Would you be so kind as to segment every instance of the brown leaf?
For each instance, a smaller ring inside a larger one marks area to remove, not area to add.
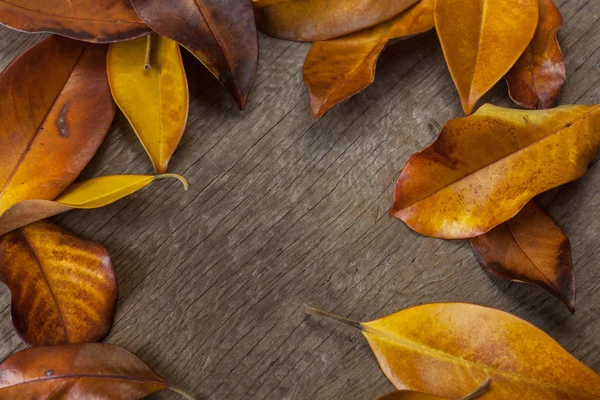
[[[547,290],[560,300],[570,311],[574,313],[576,288],[569,240],[561,229],[543,209],[532,200],[514,217],[508,221],[496,227],[484,235],[471,239],[471,244],[475,253],[483,265],[496,276],[505,279],[534,284]]]
[[[0,0],[0,23],[14,29],[29,32],[48,32],[84,41],[104,43],[127,40],[142,36],[150,31],[131,7],[128,0],[68,0]]]
[[[566,70],[565,61],[557,38],[557,34],[563,23],[562,15],[552,0],[540,0],[540,21],[534,38],[519,60],[506,76],[510,96],[516,103],[525,108],[534,109],[545,109],[553,106],[566,79]]]
[[[33,46],[11,63],[0,75],[0,90],[6,94],[0,104],[0,214],[19,201],[30,199],[53,199],[75,179],[94,155],[104,138],[111,124],[115,111],[106,75],[106,45],[87,44],[62,37],[50,37]]]
[[[466,114],[471,114],[478,100],[506,75],[523,53],[533,38],[538,24],[539,12],[538,0],[501,0],[497,1],[477,0],[444,0],[435,2],[434,12],[436,28],[449,69],[457,88]]]
[[[372,83],[374,79],[377,60],[390,39],[397,38],[404,38],[424,32],[434,28],[433,11],[434,0],[422,0],[411,8],[392,19],[374,27],[332,40],[315,42],[307,56],[304,66],[304,80],[309,91],[312,117],[316,120],[320,118],[335,105],[359,92]]]
[[[161,0],[131,0],[132,5],[145,22],[158,33],[174,40],[183,45],[195,55],[220,81],[233,97],[240,109],[244,108],[255,77],[258,59],[258,40],[251,0],[181,0],[175,3]]]
[[[261,31],[275,37],[292,40],[311,41],[328,40],[361,30],[378,24],[394,17],[418,2],[420,0],[364,0],[342,1],[318,0],[290,0],[270,7],[261,8],[256,11],[257,23]]]
[[[582,177],[596,154],[600,145],[600,106],[574,105],[539,111],[505,109],[487,104],[483,106],[472,116],[449,121],[434,143],[409,159],[396,184],[391,213],[419,233],[429,236],[450,239],[470,238],[481,235],[513,217],[537,194]]]
[[[16,353],[7,358],[0,366],[0,399],[55,399],[68,400],[91,399],[137,400],[168,387],[167,383],[134,354],[122,348],[110,344],[94,343],[85,343],[33,348]]]
[[[0,280],[8,286],[12,295],[11,315],[14,326],[21,337],[30,345],[37,346],[98,341],[102,340],[109,331],[112,324],[117,298],[117,284],[108,252],[101,244],[78,238],[48,221],[42,221],[26,226],[0,237]]]

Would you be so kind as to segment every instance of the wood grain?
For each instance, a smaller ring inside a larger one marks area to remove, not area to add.
[[[387,214],[391,205],[393,184],[409,156],[429,143],[447,120],[462,115],[461,105],[433,31],[391,46],[382,56],[375,83],[313,124],[309,114],[308,94],[302,81],[302,64],[310,45],[260,37],[260,62],[255,86],[245,111],[239,112],[222,86],[191,57],[184,59],[190,82],[190,118],[182,141],[169,166],[172,172],[185,174],[193,187],[183,193],[176,182],[165,181],[100,210],[70,212],[55,219],[61,226],[109,248],[119,282],[120,299],[115,324],[107,340],[133,351],[169,382],[206,399],[374,399],[393,390],[360,334],[303,315],[302,304],[310,303],[357,320],[372,320],[406,307],[433,301],[466,301],[510,311],[542,328],[581,361],[600,373],[600,279],[599,262],[600,164],[595,163],[581,180],[542,196],[541,203],[571,239],[578,289],[578,309],[574,317],[548,294],[527,285],[502,282],[481,269],[466,241],[444,241],[421,237]],[[600,104],[600,2],[589,0],[558,0],[566,22],[559,36],[565,52],[568,79],[557,104]],[[151,174],[152,166],[124,117],[119,114],[99,154],[84,173],[85,177],[121,173]],[[0,358],[24,347],[9,323],[9,292],[1,288]],[[38,38],[2,29],[0,33],[0,68]],[[483,99],[504,106],[512,106],[503,82]],[[166,393],[156,398],[176,398]]]

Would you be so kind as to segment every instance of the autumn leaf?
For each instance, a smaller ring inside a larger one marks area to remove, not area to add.
[[[379,400],[450,400],[452,399],[443,398],[424,393],[407,390],[400,390],[388,394],[380,398]],[[462,397],[458,400],[472,400],[480,397],[487,393],[491,385],[491,380],[488,376],[480,386],[470,393]]]
[[[13,324],[24,341],[34,346],[101,341],[109,331],[112,324],[117,298],[117,284],[108,252],[101,244],[78,238],[48,221],[41,221],[26,226],[0,237],[0,280],[8,286],[12,295],[11,313]]]
[[[152,161],[156,174],[165,173],[170,159],[182,137],[186,123],[189,103],[187,82],[178,43],[160,35],[150,35],[151,45],[150,69],[144,69],[148,39],[144,38],[110,45],[107,60],[108,79],[114,100],[128,119]]]
[[[153,175],[125,175],[103,176],[76,183],[71,186],[53,201],[37,199],[24,200],[15,204],[0,215],[0,234],[4,234],[13,230],[34,222],[74,209],[92,209],[102,207],[112,203],[141,189],[158,179],[171,178],[179,179],[184,184],[184,189],[188,190],[188,184],[184,177],[174,174]]]
[[[84,0],[0,0],[0,24],[14,29],[27,32],[48,32],[84,41],[104,43],[126,40],[142,36],[150,31],[131,7],[128,0],[96,0],[92,1]]]
[[[574,313],[576,288],[571,253],[570,242],[562,230],[543,209],[531,201],[514,217],[481,236],[471,239],[471,244],[475,253],[483,265],[495,275],[503,279],[534,284],[548,291],[560,300],[570,311]]]
[[[61,37],[50,37],[31,47],[9,65],[0,75],[0,90],[6,94],[0,104],[0,113],[2,120],[0,124],[0,215],[17,202],[33,198],[49,200],[54,198],[74,181],[93,156],[106,135],[111,124],[115,111],[106,76],[106,46],[88,44]]]
[[[132,5],[145,22],[158,33],[174,40],[183,45],[199,59],[223,85],[233,97],[240,109],[244,108],[255,77],[258,59],[258,41],[253,8],[251,0],[181,0],[175,3],[158,0],[131,0]]]
[[[262,31],[272,36],[284,39],[307,41],[316,41],[332,39],[370,27],[392,18],[399,14],[418,2],[420,0],[360,0],[336,2],[325,0],[291,0],[268,7],[261,8],[256,10],[257,24]]]
[[[533,38],[537,27],[539,15],[539,0],[501,0],[497,1],[477,0],[439,0],[435,2],[434,14],[436,28],[448,67],[457,88],[466,114],[471,114],[478,100],[496,84],[505,75],[521,56]]]
[[[535,195],[583,176],[600,145],[600,106],[575,105],[540,111],[514,110],[484,104],[473,116],[449,121],[434,143],[409,159],[396,184],[391,214],[405,222],[411,228],[424,235],[449,239],[470,238],[481,235],[516,215]]]
[[[566,79],[566,70],[565,61],[557,38],[557,34],[562,25],[563,20],[560,12],[551,0],[540,0],[540,21],[534,38],[519,60],[506,76],[510,96],[516,103],[525,108],[534,109],[547,109],[553,106]]]
[[[588,400],[600,398],[600,376],[574,358],[548,335],[532,325],[510,314],[498,310],[465,303],[437,303],[412,307],[377,320],[360,323],[313,308],[308,309],[309,313],[327,317],[361,330],[374,353],[385,375],[397,389],[428,393],[442,398],[457,399],[472,390],[488,377],[492,380],[491,386],[482,398],[501,400],[525,399]]]
[[[434,0],[422,0],[411,8],[392,19],[374,27],[332,40],[315,42],[307,56],[304,66],[304,80],[310,93],[311,115],[316,121],[335,105],[359,92],[372,83],[374,79],[377,60],[390,39],[397,38],[404,38],[424,32],[434,28],[433,11]]]

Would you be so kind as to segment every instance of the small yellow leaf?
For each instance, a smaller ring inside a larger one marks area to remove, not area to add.
[[[111,90],[114,100],[128,119],[149,156],[157,173],[165,173],[170,159],[177,147],[183,134],[187,118],[189,102],[187,82],[178,43],[160,35],[152,35],[149,63],[149,69],[145,69],[148,41],[146,37],[124,42],[111,44],[107,58],[107,70]]]

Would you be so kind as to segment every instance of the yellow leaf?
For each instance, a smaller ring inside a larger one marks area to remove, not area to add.
[[[111,44],[107,58],[107,70],[111,91],[116,103],[128,119],[153,163],[156,173],[161,174],[166,172],[169,160],[176,149],[184,132],[188,111],[188,87],[179,47],[177,42],[159,35],[152,35],[148,37]],[[144,68],[149,37],[152,41],[149,62],[149,69]]]

